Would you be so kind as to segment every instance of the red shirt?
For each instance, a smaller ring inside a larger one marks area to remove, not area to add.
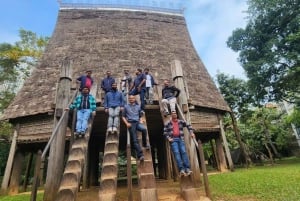
[[[86,81],[85,86],[89,88],[90,89],[92,85],[92,83],[91,78],[87,77],[86,76]]]
[[[179,125],[177,119],[175,120],[170,121],[172,122],[173,130],[173,137],[180,137]]]

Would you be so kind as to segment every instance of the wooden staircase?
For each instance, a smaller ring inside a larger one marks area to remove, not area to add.
[[[115,201],[116,199],[117,182],[118,172],[118,163],[119,141],[119,129],[118,132],[110,132],[112,133],[107,132],[106,135],[105,145],[104,152],[100,182],[99,199],[101,201]]]
[[[138,161],[137,159],[137,168],[138,184],[140,193],[139,194],[139,200],[142,201],[154,201],[158,200],[158,194],[157,194],[155,178],[152,159],[151,148],[147,150],[147,149],[142,146],[142,136],[140,132],[138,132],[138,137],[139,143],[143,151],[144,156],[145,158],[143,162]],[[151,145],[150,144],[148,130],[147,128],[147,144]],[[143,121],[145,122],[145,126],[147,125],[146,120],[146,115],[143,116]]]
[[[75,201],[76,199],[80,184],[82,172],[83,172],[84,163],[86,162],[86,156],[88,145],[90,133],[91,132],[93,119],[91,119],[89,123],[88,128],[84,137],[76,139],[73,144],[71,148],[67,162],[65,168],[61,181],[59,189],[55,200],[58,201]]]

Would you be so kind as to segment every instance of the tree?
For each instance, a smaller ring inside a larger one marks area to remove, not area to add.
[[[240,134],[240,130],[238,128],[236,119],[246,112],[247,106],[250,102],[251,97],[248,93],[247,83],[244,81],[240,79],[234,78],[233,76],[231,77],[222,73],[218,73],[217,75],[217,79],[218,85],[222,95],[229,105],[232,111],[230,114],[235,135],[238,142],[241,150],[246,162],[247,166],[251,165],[252,163],[248,151],[246,150],[246,146],[243,142]]]
[[[0,109],[0,115],[7,106],[8,106],[14,97],[16,93],[23,83],[23,82],[29,75],[33,67],[37,61],[40,57],[49,39],[48,37],[39,37],[33,32],[20,29],[19,34],[21,40],[16,42],[15,44],[3,43],[0,44]],[[9,140],[9,135],[11,132],[11,126],[7,125],[6,121],[0,123],[0,136],[2,140]]]
[[[233,50],[239,53],[239,60],[246,73],[249,80],[249,88],[252,92],[256,100],[256,104],[258,105],[267,100],[285,100],[292,102],[299,100],[300,84],[299,78],[300,76],[300,59],[299,55],[300,51],[300,5],[298,0],[249,0],[248,17],[248,23],[244,29],[240,28],[235,30],[232,35],[227,41],[227,45]]]

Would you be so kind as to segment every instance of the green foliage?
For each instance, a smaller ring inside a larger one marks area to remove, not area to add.
[[[269,201],[298,201],[299,197],[300,183],[299,184],[300,174],[300,158],[288,158],[288,159],[277,161],[277,165],[273,166],[253,167],[249,169],[238,169],[233,172],[225,174],[215,174],[209,176],[210,187],[212,190],[213,200],[234,201],[246,200]]]
[[[252,149],[255,152],[265,152],[264,145],[273,142],[271,143],[275,144],[279,152],[285,152],[288,148],[288,140],[291,133],[290,127],[285,121],[281,113],[279,113],[276,109],[272,108],[258,108],[253,111],[251,116],[244,124],[240,124],[241,136],[242,134],[243,138]]]
[[[279,100],[286,99],[292,101],[299,100],[300,84],[299,80],[300,70],[300,59],[299,55],[300,51],[300,5],[298,0],[272,0],[268,1],[262,0],[249,0],[248,23],[244,29],[240,28],[235,30],[230,38],[228,39],[227,44],[232,50],[239,52],[239,59],[242,66],[246,72],[249,79],[249,86],[258,104],[267,100]]]
[[[252,102],[251,97],[251,96],[248,89],[247,82],[241,79],[236,78],[233,76],[226,75],[223,73],[218,73],[217,76],[217,80],[219,88],[220,91],[226,101],[229,105],[230,107],[235,113],[238,117],[242,114],[247,111],[248,105]]]

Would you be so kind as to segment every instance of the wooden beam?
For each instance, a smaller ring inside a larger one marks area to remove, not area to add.
[[[18,132],[19,128],[19,125],[17,125],[14,131],[14,132],[11,145],[9,154],[8,159],[6,165],[4,176],[2,182],[1,189],[5,191],[7,190],[11,174],[13,163],[14,158],[16,149],[17,141]]]
[[[9,193],[10,195],[14,195],[19,193],[19,187],[21,176],[23,166],[22,166],[24,159],[24,155],[21,150],[18,149],[15,154],[13,166],[12,171],[12,173],[9,186]]]
[[[229,148],[227,140],[223,126],[222,118],[220,114],[218,114],[218,116],[220,127],[220,131],[223,142],[224,148],[225,148],[225,152],[229,166],[230,170],[233,171],[234,171],[234,166],[232,160],[231,154]]]
[[[60,179],[63,173],[63,169],[65,148],[65,139],[68,120],[68,115],[65,115],[60,126],[59,126],[56,134],[50,148],[46,180],[44,197],[44,201],[51,201],[55,200],[55,197],[60,183]],[[60,80],[57,92],[56,99],[56,107],[54,121],[54,126],[58,123],[60,115],[60,111],[64,110],[65,108],[69,107],[69,103],[71,95],[70,91],[71,87],[71,60],[66,59],[62,62]]]
[[[33,157],[33,153],[30,153],[29,156],[26,168],[24,181],[23,184],[23,191],[25,192],[27,189],[28,180],[30,173],[30,171],[32,163]]]

